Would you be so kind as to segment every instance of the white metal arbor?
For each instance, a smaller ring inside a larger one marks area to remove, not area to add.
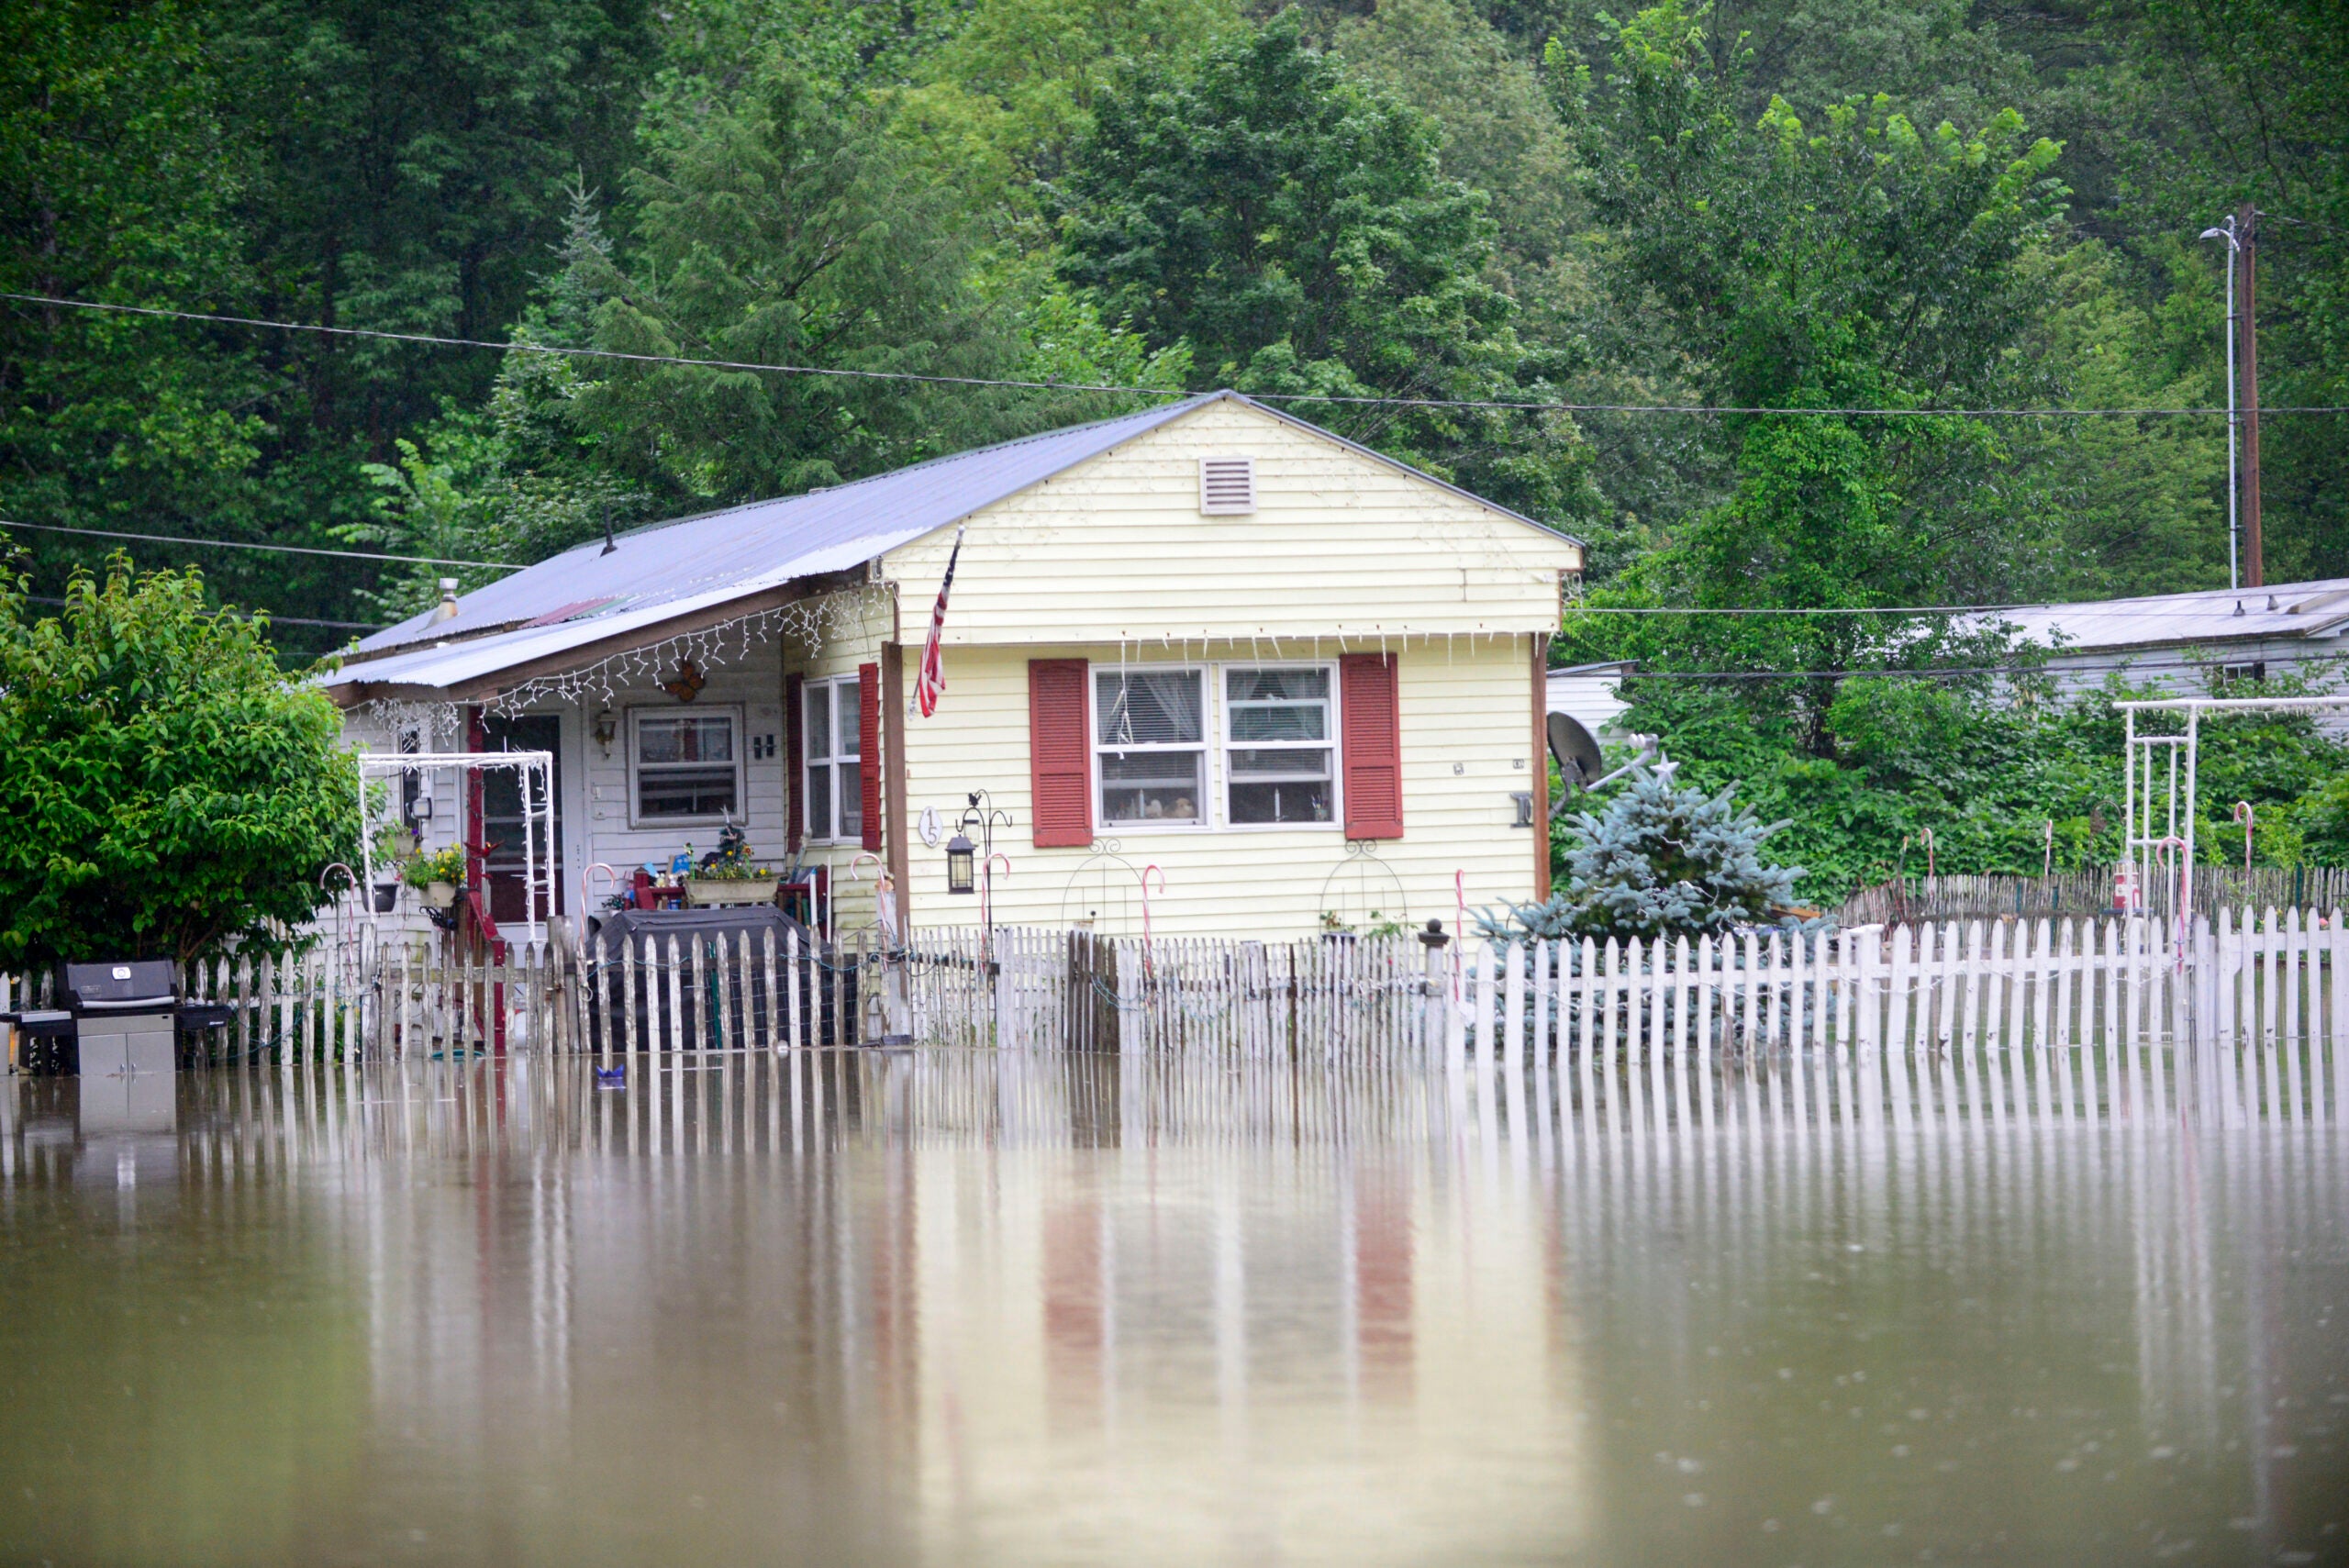
[[[2181,944],[2191,930],[2199,727],[2204,713],[2349,710],[2349,694],[2296,697],[2152,699],[2117,703],[2124,719],[2124,854],[2134,882],[2128,894],[2132,910],[2149,908],[2149,891],[2168,892],[2175,878],[2175,929]],[[2140,715],[2170,713],[2183,716],[2183,729],[2148,733],[2139,729]]]
[[[366,753],[360,755],[359,799],[364,888],[374,884],[373,839],[384,822],[370,784],[375,780],[453,769],[462,778],[488,769],[516,769],[522,817],[526,925],[539,929],[550,928],[555,909],[555,873],[551,857],[554,840],[553,754],[546,751]],[[470,790],[460,790],[454,841],[466,840]]]

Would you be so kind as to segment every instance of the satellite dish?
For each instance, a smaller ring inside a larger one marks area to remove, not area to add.
[[[1545,716],[1549,749],[1559,765],[1564,786],[1570,792],[1581,790],[1605,772],[1600,748],[1589,731],[1576,719],[1564,712],[1552,711]]]

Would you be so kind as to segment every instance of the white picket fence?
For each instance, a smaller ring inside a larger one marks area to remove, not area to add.
[[[2222,910],[2216,931],[2201,918],[2185,942],[2151,919],[1979,920],[1864,929],[1830,937],[1744,934],[1720,940],[1488,947],[1467,964],[1465,1024],[1521,1050],[1523,1036],[1562,1051],[1637,1046],[1709,1052],[1800,1046],[1865,1051],[1913,1046],[2076,1046],[2110,1040],[2141,1045],[2194,1040],[2242,1044],[2287,1038],[2331,1044],[2349,1035],[2349,933],[2341,917],[2269,911],[2262,920]]]
[[[612,1059],[643,1051],[798,1049],[902,1038],[924,1043],[1254,1060],[1310,1052],[1333,1057],[1445,1045],[1501,1065],[1536,1060],[1620,1062],[1668,1055],[1700,1064],[1793,1049],[1879,1056],[1897,1051],[2296,1043],[2311,1062],[2349,1047],[2349,928],[2341,914],[2222,912],[2186,938],[2148,918],[1951,921],[1798,936],[1776,933],[1659,941],[1425,945],[1413,936],[1273,942],[1113,939],[1085,931],[928,929],[890,949],[872,931],[839,947],[806,948],[797,937],[645,938],[615,955],[582,957],[565,942],[464,957],[419,940],[352,942],[282,960],[241,958],[190,966],[186,993],[228,1005],[230,1023],[210,1038],[213,1062],[306,1062],[555,1051]],[[46,995],[0,979],[9,1002]]]

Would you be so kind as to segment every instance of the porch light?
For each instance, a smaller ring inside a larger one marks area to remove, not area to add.
[[[611,745],[617,735],[617,719],[611,709],[606,708],[597,713],[593,722],[593,734],[605,756],[609,757]]]
[[[975,891],[975,844],[964,834],[958,831],[949,842],[946,851],[948,890],[951,894],[968,895]]]

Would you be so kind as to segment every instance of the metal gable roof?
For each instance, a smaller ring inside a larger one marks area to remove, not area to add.
[[[584,544],[463,595],[454,617],[438,621],[424,613],[367,637],[321,684],[450,688],[793,583],[850,570],[1213,403],[1230,401],[1330,439],[1565,543],[1575,542],[1542,525],[1345,439],[1234,393],[1224,391],[1186,397],[1137,414],[1072,427],[944,457],[830,489],[750,504],[640,528],[620,536],[609,554],[601,539]]]
[[[463,595],[456,617],[435,623],[428,611],[363,639],[353,662],[395,649],[458,641],[536,622],[576,628],[581,642],[607,636],[621,616],[705,600],[712,592],[739,596],[800,578],[847,570],[1214,400],[1209,394],[1118,418],[1064,428],[927,462],[867,479],[803,495],[740,506],[630,530],[608,555],[601,539],[584,544]]]
[[[2329,639],[2349,628],[2349,577],[2239,590],[2217,590],[2032,607],[2000,612],[1997,617],[2016,628],[2026,640],[2059,648],[2065,653],[2272,639]]]

